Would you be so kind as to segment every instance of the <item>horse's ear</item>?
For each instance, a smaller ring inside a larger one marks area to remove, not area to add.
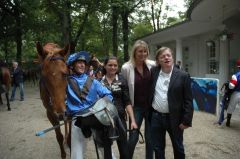
[[[39,41],[36,43],[36,45],[37,51],[39,56],[43,59],[44,59],[44,53],[43,48]]]
[[[64,49],[61,50],[60,53],[63,57],[66,57],[70,51],[70,45],[68,44],[66,45],[65,45]]]

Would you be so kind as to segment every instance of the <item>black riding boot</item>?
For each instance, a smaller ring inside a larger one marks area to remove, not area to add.
[[[226,126],[229,127],[230,127],[230,122],[232,114],[227,114],[227,119]]]
[[[104,151],[104,159],[112,159],[112,149],[111,148],[112,142],[108,137],[108,135],[105,135],[103,138],[104,142],[103,140],[104,144],[103,143]]]

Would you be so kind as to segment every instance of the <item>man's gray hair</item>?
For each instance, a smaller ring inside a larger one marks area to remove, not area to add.
[[[18,66],[18,62],[14,61],[13,64],[16,64],[14,65]]]

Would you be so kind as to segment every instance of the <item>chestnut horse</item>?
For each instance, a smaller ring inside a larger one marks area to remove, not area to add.
[[[11,110],[10,106],[9,97],[9,92],[11,85],[11,77],[9,69],[6,67],[0,67],[1,70],[0,71],[1,75],[0,73],[0,84],[4,86],[3,89],[4,89],[7,102],[8,110],[9,111]],[[0,104],[3,104],[1,94],[0,95]],[[0,87],[2,87],[1,85]]]
[[[69,45],[65,46],[63,50],[56,44],[52,43],[48,43],[42,47],[38,41],[36,45],[37,49],[40,63],[41,63],[41,75],[39,84],[40,88],[40,96],[43,104],[46,109],[47,116],[52,125],[55,126],[59,124],[59,120],[64,118],[65,120],[64,115],[66,108],[65,102],[66,94],[67,79],[68,71],[67,65],[65,64],[65,60],[67,55],[69,51]],[[61,132],[60,126],[55,130],[57,140],[61,150],[61,155],[62,159],[66,159],[66,152],[64,148],[64,138]],[[64,120],[65,124],[65,143],[68,135],[67,122],[68,121]]]

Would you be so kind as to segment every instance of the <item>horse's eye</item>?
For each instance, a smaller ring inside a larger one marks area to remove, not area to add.
[[[67,73],[63,73],[63,77],[65,78],[69,75]]]

